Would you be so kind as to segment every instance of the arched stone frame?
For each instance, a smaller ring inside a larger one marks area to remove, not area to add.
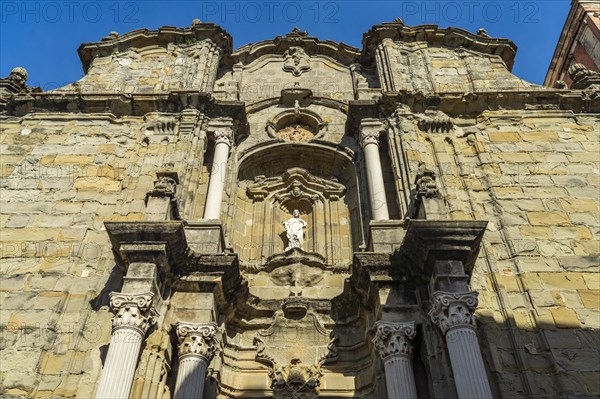
[[[270,137],[287,141],[300,141],[307,142],[314,139],[318,139],[322,137],[327,127],[327,123],[323,121],[319,115],[305,108],[301,109],[298,101],[296,101],[295,108],[281,112],[267,122],[266,127],[266,131]],[[300,126],[310,137],[304,137],[298,140],[286,138],[281,135],[285,130],[294,126]]]
[[[229,236],[242,263],[264,264],[267,258],[284,250],[284,242],[282,221],[289,218],[290,207],[298,206],[309,224],[305,250],[309,252],[316,252],[325,257],[328,264],[350,264],[353,254],[364,241],[364,230],[357,172],[353,159],[343,151],[322,144],[276,143],[267,145],[260,145],[240,155],[238,163],[235,191],[232,196],[233,216],[228,225]],[[332,248],[332,250],[315,250],[315,240],[319,240],[320,248]],[[340,247],[339,258],[331,251]],[[294,199],[294,188],[299,191]]]

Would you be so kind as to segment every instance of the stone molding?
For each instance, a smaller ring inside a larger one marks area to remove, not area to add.
[[[148,329],[155,324],[158,314],[152,303],[154,294],[149,292],[140,294],[129,294],[114,292],[110,292],[110,307],[115,316],[112,318],[113,331],[122,328],[134,329],[144,336]]]
[[[383,360],[393,356],[399,356],[412,357],[413,349],[412,340],[416,334],[415,322],[399,323],[382,321],[378,321],[374,323],[375,335],[372,341]]]
[[[178,348],[180,360],[188,356],[196,356],[200,357],[208,364],[212,359],[217,347],[217,338],[216,340],[217,326],[215,323],[198,323],[178,322],[176,326],[176,331],[178,339]]]
[[[478,303],[478,292],[475,291],[466,293],[452,293],[437,291],[432,295],[432,307],[429,314],[433,322],[441,329],[444,334],[449,330],[455,328],[465,328],[476,329],[476,323],[473,315]]]

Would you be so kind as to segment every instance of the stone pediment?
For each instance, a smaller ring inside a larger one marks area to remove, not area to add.
[[[363,37],[363,53],[367,62],[373,58],[378,44],[385,39],[406,43],[415,42],[425,42],[430,46],[438,46],[453,49],[462,47],[479,53],[499,55],[511,71],[517,48],[513,42],[507,39],[494,38],[481,34],[474,34],[461,28],[440,28],[436,25],[407,26],[400,21],[374,25]]]
[[[156,30],[140,29],[120,35],[114,32],[100,42],[82,43],[78,49],[78,53],[80,57],[84,71],[87,73],[89,66],[96,57],[108,56],[116,52],[122,52],[128,49],[142,49],[148,47],[165,46],[169,43],[177,43],[182,44],[209,39],[218,45],[224,55],[232,52],[232,38],[228,33],[216,24],[208,23],[194,23],[192,27],[180,28],[168,26],[161,27]]]
[[[322,41],[303,32],[296,28],[291,32],[284,36],[278,36],[271,40],[267,40],[256,43],[251,43],[241,47],[232,54],[233,63],[240,63],[247,65],[261,57],[270,54],[283,55],[290,51],[291,48],[301,48],[303,53],[310,57],[318,55],[329,57],[348,67],[357,62],[360,56],[360,50],[356,48],[340,42],[336,42],[328,40]]]
[[[306,170],[301,168],[291,168],[286,171],[280,176],[272,178],[266,178],[263,176],[257,176],[254,183],[250,184],[247,190],[248,197],[255,201],[260,201],[272,196],[279,202],[284,210],[289,213],[293,210],[292,206],[304,202],[312,202],[318,198],[322,197],[334,201],[339,200],[345,193],[345,186],[334,179],[325,179],[314,176]],[[291,207],[287,203],[293,203]],[[304,210],[297,207],[301,212]]]

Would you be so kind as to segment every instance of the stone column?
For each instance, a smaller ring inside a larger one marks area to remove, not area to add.
[[[372,341],[383,360],[385,372],[388,397],[401,399],[410,398],[417,398],[416,388],[412,364],[412,353],[413,349],[411,341],[414,337],[416,333],[414,322],[404,323],[396,323],[381,321],[375,322],[376,333]]]
[[[129,398],[141,345],[148,328],[154,324],[157,314],[152,304],[153,293],[129,294],[110,292],[110,308],[115,315],[112,320],[113,328],[107,355],[96,395],[97,399],[112,399]]]
[[[360,140],[365,156],[366,169],[372,218],[374,220],[388,220],[389,218],[385,189],[379,153],[379,138],[380,134],[384,129],[384,124],[377,120],[362,120],[361,127]]]
[[[230,148],[232,144],[233,133],[231,123],[225,125],[221,125],[214,130],[215,146],[213,161],[213,166],[211,172],[204,214],[204,219],[220,219],[221,205],[226,176],[226,169]]]
[[[174,399],[202,399],[207,368],[214,354],[216,345],[215,338],[217,327],[216,323],[202,323],[196,324],[183,322],[179,322],[176,327],[176,331],[178,338],[179,365],[174,396]]]
[[[478,302],[477,298],[478,292],[458,293],[451,293],[438,291],[433,293],[432,304],[430,315],[433,321],[442,331],[445,335],[456,387],[459,398],[480,398],[484,399],[492,397],[491,391],[477,338],[476,333],[476,325],[473,315]]]

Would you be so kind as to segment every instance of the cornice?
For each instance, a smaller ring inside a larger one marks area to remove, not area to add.
[[[385,39],[403,42],[426,42],[430,45],[451,48],[466,48],[481,53],[497,55],[505,62],[510,71],[512,68],[517,49],[516,45],[511,40],[500,38],[493,38],[482,35],[477,35],[463,29],[451,27],[447,28],[440,28],[436,25],[427,25],[407,26],[400,22],[390,22],[373,26],[368,32],[363,35],[363,56],[365,64],[369,64],[373,58],[375,48]]]
[[[226,31],[216,24],[210,23],[195,23],[190,27],[179,28],[170,26],[164,26],[154,30],[150,30],[145,28],[126,33],[122,35],[112,34],[98,42],[84,43],[78,48],[78,52],[85,73],[87,73],[89,67],[94,58],[111,55],[115,52],[121,52],[131,48],[139,49],[152,46],[165,46],[170,43],[181,44],[188,44],[199,41],[210,40],[216,44],[220,49],[223,55],[231,54],[232,48],[232,38]]]
[[[329,57],[348,67],[357,62],[360,56],[360,50],[344,43],[327,40],[322,41],[315,37],[307,36],[305,32],[301,32],[296,29],[284,36],[278,36],[273,39],[261,41],[257,43],[250,43],[243,46],[236,50],[231,56],[233,64],[240,63],[247,65],[265,55],[275,54],[276,55],[282,55],[292,47],[301,47],[310,56],[321,55]]]

